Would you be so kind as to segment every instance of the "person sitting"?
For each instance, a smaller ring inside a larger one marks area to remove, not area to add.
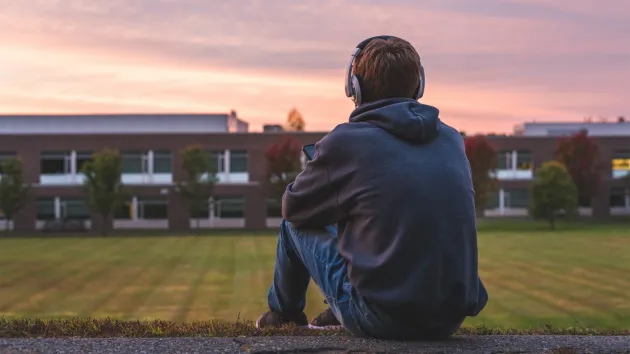
[[[285,191],[282,203],[283,220],[280,227],[272,285],[268,294],[269,310],[256,321],[256,327],[280,326],[289,323],[306,326],[305,295],[311,278],[323,294],[329,308],[311,322],[310,327],[342,326],[354,335],[386,339],[444,338],[454,334],[467,316],[477,316],[487,303],[488,294],[478,275],[478,257],[474,194],[470,168],[460,133],[440,120],[438,109],[418,102],[424,93],[425,77],[418,53],[409,42],[391,35],[368,38],[357,46],[350,62],[346,78],[346,95],[354,100],[356,107],[347,122],[338,125],[316,144],[313,158]],[[336,224],[338,229],[326,227]]]

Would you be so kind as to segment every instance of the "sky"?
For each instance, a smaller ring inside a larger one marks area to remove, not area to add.
[[[347,120],[354,106],[343,92],[344,72],[354,46],[366,37],[383,34],[395,35],[409,40],[420,54],[427,77],[427,88],[421,102],[438,107],[443,121],[467,133],[510,132],[515,125],[526,121],[581,121],[586,115],[613,118],[630,115],[630,0],[619,0],[279,0],[0,0],[0,113],[78,113],[185,112],[218,113],[233,110],[256,131],[265,123],[282,123],[290,109],[296,107],[306,119],[308,131],[326,131]]]

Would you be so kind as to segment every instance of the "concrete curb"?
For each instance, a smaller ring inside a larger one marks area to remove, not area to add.
[[[142,353],[350,353],[411,353],[552,353],[563,354],[586,353],[630,353],[630,336],[459,336],[445,341],[433,342],[401,342],[381,341],[348,337],[339,337],[324,336],[320,337],[249,337],[227,338],[163,338],[157,339],[137,338],[91,339],[87,338],[65,339],[0,339],[0,353]]]

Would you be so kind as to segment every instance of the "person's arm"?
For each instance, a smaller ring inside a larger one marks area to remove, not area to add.
[[[282,217],[296,227],[323,227],[337,222],[345,218],[346,214],[339,206],[338,197],[340,190],[348,183],[352,173],[352,167],[344,162],[339,149],[334,147],[334,140],[339,139],[329,135],[315,145],[316,152],[312,160],[307,163],[305,169],[299,174],[294,182],[288,185],[283,197],[282,206]]]

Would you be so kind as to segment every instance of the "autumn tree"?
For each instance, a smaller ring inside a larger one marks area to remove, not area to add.
[[[8,231],[10,221],[12,221],[15,214],[20,211],[27,201],[29,196],[30,188],[23,178],[23,168],[21,159],[17,158],[10,158],[12,159],[7,159],[2,162],[2,174],[0,178],[0,207],[6,219],[5,228]]]
[[[216,175],[216,168],[210,164],[210,156],[199,146],[190,146],[181,150],[180,154],[182,161],[182,168],[186,177],[184,181],[178,183],[179,193],[188,203],[189,214],[196,219],[196,228],[199,233],[200,227],[200,220],[199,215],[205,211],[209,205],[209,201],[213,194],[215,184],[217,180]]]
[[[94,154],[91,159],[84,164],[82,171],[85,176],[83,187],[86,197],[87,203],[91,210],[101,215],[103,222],[102,230],[102,235],[106,237],[108,229],[107,223],[116,208],[120,207],[129,197],[128,193],[124,189],[122,181],[122,155],[116,150],[106,148]]]
[[[290,136],[284,136],[266,150],[265,155],[267,166],[267,172],[268,196],[277,201],[281,201],[282,196],[288,184],[294,181],[297,176],[301,171],[302,167],[301,163],[302,147],[298,140]]]
[[[285,130],[290,131],[305,131],[305,121],[302,115],[296,108],[292,108],[288,113],[287,120],[285,126]]]
[[[595,195],[603,172],[599,149],[597,143],[583,131],[574,135],[559,139],[555,152],[556,159],[566,167],[578,191],[578,200],[582,206],[590,205],[590,201]]]
[[[488,198],[490,193],[496,190],[496,178],[491,175],[497,168],[498,160],[497,151],[490,143],[485,136],[481,135],[468,136],[465,140],[465,149],[468,160],[469,160],[475,194],[475,204],[478,216],[482,216]]]
[[[563,215],[568,216],[572,216],[577,213],[578,203],[578,191],[569,173],[564,165],[557,161],[551,161],[544,164],[536,170],[532,186],[530,210],[530,215],[535,219],[541,219],[549,222],[551,228],[555,230],[556,221],[559,216]]]

